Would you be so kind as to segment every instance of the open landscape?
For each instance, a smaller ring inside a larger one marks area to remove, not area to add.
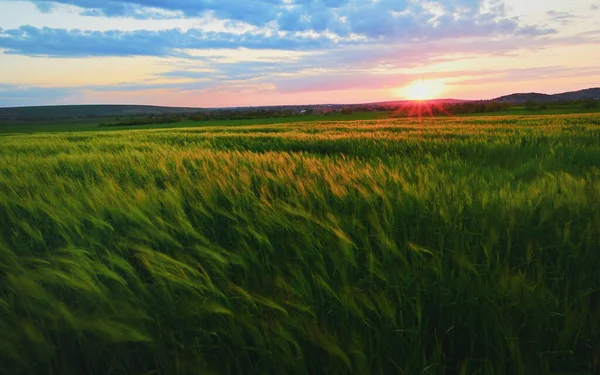
[[[541,1],[483,0],[0,0],[0,375],[600,375],[600,0]]]
[[[282,106],[217,108],[163,107],[156,106],[114,105],[49,106],[0,108],[0,133],[27,133],[69,131],[94,131],[111,129],[115,130],[220,126],[233,126],[275,124],[282,124],[295,122],[372,120],[380,119],[471,116],[500,116],[553,115],[595,113],[600,113],[600,88],[593,88],[554,95],[548,95],[533,93],[508,95],[489,100],[472,101],[449,99],[444,100],[396,101],[356,104],[292,105]]]
[[[600,370],[600,155],[600,114],[581,115],[465,117],[309,122],[258,125],[142,130],[115,130],[2,135],[0,143],[0,373],[15,374],[213,374],[242,373],[313,374],[317,373],[410,374],[597,374]]]

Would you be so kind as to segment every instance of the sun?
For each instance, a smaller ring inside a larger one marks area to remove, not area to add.
[[[425,80],[419,79],[401,88],[395,89],[395,94],[406,99],[420,101],[425,100],[438,99],[443,93],[445,89],[444,81],[440,80]]]

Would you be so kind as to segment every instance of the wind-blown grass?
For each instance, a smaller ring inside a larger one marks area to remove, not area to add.
[[[0,372],[42,374],[366,373],[433,374],[597,374],[600,368],[600,116],[584,116],[439,119],[432,121],[397,120],[158,130],[3,136],[0,142]]]

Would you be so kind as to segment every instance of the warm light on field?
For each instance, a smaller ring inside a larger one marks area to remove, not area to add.
[[[411,100],[427,100],[439,98],[443,93],[445,89],[445,85],[443,81],[439,80],[422,80],[420,79],[400,88],[395,90],[395,94],[401,97]]]
[[[164,124],[160,131],[132,125],[125,127],[77,128],[80,120],[30,121],[11,129],[0,123],[0,281],[0,371],[4,374],[84,373],[109,374],[121,369],[137,374],[248,373],[287,373],[296,375],[361,373],[404,374],[593,374],[586,345],[598,345],[599,336],[600,203],[598,137],[599,114],[488,116],[429,118],[437,103],[409,102],[397,118],[373,120],[321,120],[267,124],[192,121]],[[85,113],[86,108],[65,108],[64,115]],[[437,364],[430,372],[422,369],[424,363]]]

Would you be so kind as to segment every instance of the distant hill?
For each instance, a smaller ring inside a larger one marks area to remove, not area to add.
[[[580,100],[591,99],[600,100],[600,88],[592,88],[588,89],[564,93],[555,95],[562,100]]]
[[[67,105],[22,107],[0,108],[0,121],[28,121],[74,119],[95,118],[105,118],[121,116],[139,116],[188,114],[218,110],[238,111],[253,109],[276,109],[299,110],[310,108],[317,111],[324,108],[340,110],[347,107],[363,107],[386,106],[395,107],[412,102],[405,100],[362,104],[328,104],[306,105],[269,106],[214,108],[168,107],[137,105]],[[432,103],[444,104],[464,102],[460,100],[448,99],[439,99],[426,101]]]
[[[201,108],[168,107],[137,105],[67,105],[63,106],[59,105],[57,106],[19,107],[5,108],[0,108],[0,120],[37,120],[56,119],[79,118],[107,117],[120,116],[143,115],[175,114],[190,113],[202,111]]]
[[[568,100],[582,100],[591,99],[600,100],[600,88],[592,88],[588,89],[563,93],[550,95],[539,93],[517,93],[500,97],[491,101],[517,104],[521,104],[528,101],[539,102],[552,102]]]
[[[119,117],[124,116],[132,117],[137,116],[190,114],[217,110],[238,111],[253,109],[257,110],[264,109],[271,110],[275,109],[282,110],[300,111],[308,109],[317,112],[334,110],[339,111],[345,108],[376,110],[383,107],[397,108],[414,102],[409,100],[379,102],[359,104],[330,104],[246,107],[210,108],[172,107],[137,105],[67,105],[24,107],[0,108],[0,122],[51,120]],[[522,104],[529,101],[540,103],[546,103],[564,101],[592,99],[600,100],[600,87],[551,95],[539,93],[517,93],[500,97],[495,99],[475,101],[471,100],[443,99],[429,100],[424,102],[439,104],[455,104],[471,102],[493,102],[515,104]]]

